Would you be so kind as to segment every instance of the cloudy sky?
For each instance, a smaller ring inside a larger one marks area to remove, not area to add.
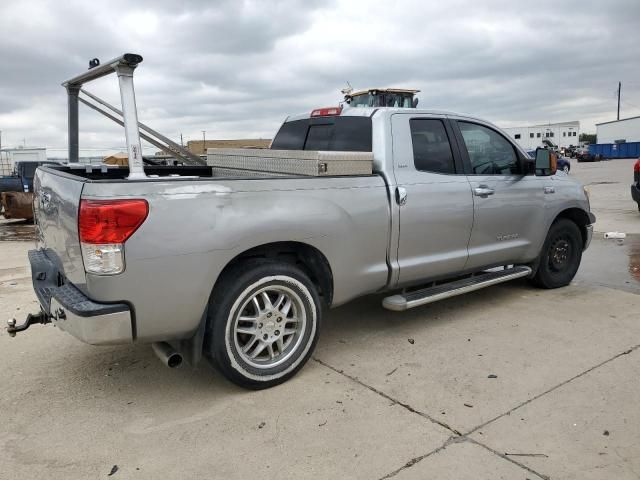
[[[285,115],[337,104],[347,80],[355,87],[398,86],[420,88],[420,106],[476,114],[503,127],[580,119],[583,132],[595,132],[594,123],[615,119],[617,81],[623,81],[622,117],[640,115],[640,1],[517,1],[445,1],[304,0],[258,1],[222,0],[182,1],[159,0],[65,1],[0,0],[0,125],[3,146],[47,146],[52,154],[62,154],[66,146],[66,94],[60,83],[86,69],[90,58],[110,59],[128,51],[145,57],[135,76],[140,120],[173,138],[200,139],[205,129],[207,138],[271,138]],[[85,152],[124,149],[124,138],[120,128],[81,105],[81,149]],[[89,85],[87,89],[118,103],[117,81],[115,75]]]

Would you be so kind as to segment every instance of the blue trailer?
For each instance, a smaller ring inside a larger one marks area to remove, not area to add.
[[[589,145],[589,153],[594,157],[599,156],[602,158],[610,159],[617,158],[640,158],[640,142],[628,142],[630,143],[596,144]]]

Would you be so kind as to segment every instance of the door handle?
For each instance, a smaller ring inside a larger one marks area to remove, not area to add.
[[[396,201],[398,205],[403,206],[406,204],[407,198],[407,192],[405,188],[403,187],[396,187]]]
[[[495,190],[485,185],[481,185],[475,188],[474,189],[474,195],[479,196],[485,198],[490,195],[493,195],[495,192]]]

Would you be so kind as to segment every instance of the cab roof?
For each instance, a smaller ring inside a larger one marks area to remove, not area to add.
[[[410,109],[398,107],[344,107],[339,116],[349,116],[372,117],[374,114],[379,115],[390,115],[395,113],[410,114],[424,114],[448,116],[452,116],[470,119],[478,120],[486,123],[486,121],[476,116],[448,111],[431,109]],[[285,122],[307,119],[311,118],[311,111],[290,115],[285,120]]]

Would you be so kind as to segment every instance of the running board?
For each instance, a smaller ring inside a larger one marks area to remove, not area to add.
[[[515,266],[504,270],[494,271],[484,271],[470,277],[431,287],[426,288],[408,293],[398,294],[384,298],[383,303],[384,308],[395,311],[402,311],[484,288],[490,286],[530,275],[532,272],[532,268],[525,266]]]

